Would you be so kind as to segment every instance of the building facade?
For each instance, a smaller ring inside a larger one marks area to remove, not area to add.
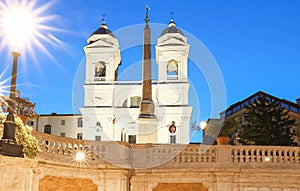
[[[26,123],[27,125],[32,127],[34,130],[48,134],[57,135],[57,136],[74,138],[81,139],[82,139],[82,129],[83,125],[82,116],[81,114],[63,114],[51,113],[53,114],[49,114],[37,115],[37,116],[33,118],[27,119]]]
[[[187,42],[187,39],[181,30],[177,28],[175,23],[172,19],[168,27],[164,30],[158,39],[155,47],[156,63],[158,66],[158,79],[151,82],[150,87],[144,88],[142,81],[118,81],[118,69],[121,64],[121,58],[119,44],[118,40],[104,22],[87,40],[88,45],[84,47],[86,59],[86,65],[84,89],[84,103],[79,115],[75,114],[59,115],[61,114],[41,115],[29,122],[33,128],[39,131],[56,135],[61,136],[61,135],[73,138],[81,138],[85,140],[110,141],[126,141],[130,143],[171,143],[188,144],[190,139],[189,134],[189,127],[192,108],[188,103],[189,99],[188,93],[190,85],[188,79],[188,59],[190,46]],[[138,118],[142,108],[141,107],[142,95],[144,91],[148,91],[150,88],[154,106],[154,115],[157,118],[151,121]],[[62,125],[64,120],[67,125]],[[147,25],[150,33],[150,27]],[[144,73],[150,72],[146,70]]]
[[[299,124],[300,122],[300,99],[297,99],[295,103],[285,99],[281,99],[264,92],[260,91],[259,91],[254,94],[241,101],[238,102],[232,105],[224,111],[220,113],[220,120],[228,120],[232,119],[236,121],[238,126],[246,122],[245,116],[246,110],[247,112],[246,108],[249,104],[254,102],[259,96],[263,96],[265,97],[272,102],[275,101],[279,103],[280,103],[281,107],[288,111],[290,118],[295,119],[295,124]],[[293,138],[294,142],[295,145],[299,144],[298,142],[298,138],[296,135],[296,126],[291,129],[295,135]]]
[[[120,52],[118,40],[114,36],[105,23],[103,23],[98,30],[94,32],[88,40],[88,44],[84,49],[86,56],[86,78],[84,88],[84,107],[80,109],[83,119],[82,138],[87,140],[116,141],[127,141],[131,143],[142,143],[138,135],[142,133],[141,124],[146,121],[139,121],[140,105],[142,98],[142,83],[137,81],[118,81],[118,68],[121,62]],[[187,44],[187,39],[180,30],[176,27],[175,23],[171,21],[168,28],[164,30],[157,41],[156,50],[156,63],[158,66],[158,80],[152,83],[152,97],[155,108],[154,113],[157,118],[151,128],[145,134],[155,132],[154,137],[147,139],[147,142],[158,143],[172,143],[189,144],[189,124],[192,111],[192,107],[188,103],[188,98],[189,86],[187,69],[188,69],[189,44]],[[172,132],[169,128],[173,128]]]

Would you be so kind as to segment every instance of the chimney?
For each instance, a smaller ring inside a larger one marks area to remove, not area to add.
[[[152,98],[152,81],[151,50],[151,31],[149,26],[149,22],[148,13],[150,8],[147,5],[146,10],[146,19],[145,17],[146,24],[144,30],[144,34],[143,55],[142,76],[142,100],[140,106],[140,111],[139,118],[150,119],[156,119],[156,117],[154,114],[154,104]]]

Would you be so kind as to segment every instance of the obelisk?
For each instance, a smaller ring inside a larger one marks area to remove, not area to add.
[[[154,103],[152,99],[152,77],[151,54],[151,31],[149,25],[149,8],[150,7],[146,6],[146,16],[145,20],[146,24],[144,28],[144,33],[143,52],[142,75],[142,100],[140,106],[140,111],[138,119],[139,126],[138,129],[138,134],[137,143],[158,143],[157,126],[157,119],[154,113]]]
[[[140,105],[140,109],[139,118],[150,119],[156,119],[156,117],[154,114],[154,104],[152,98],[152,76],[151,55],[151,31],[149,25],[149,11],[150,7],[146,6],[146,16],[145,20],[146,24],[144,28],[144,35],[143,50],[143,54],[142,75],[142,100]]]

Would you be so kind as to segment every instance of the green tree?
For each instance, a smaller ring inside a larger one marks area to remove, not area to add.
[[[20,97],[20,94],[18,94],[15,99],[16,107],[16,114],[30,117],[35,115],[36,113],[35,108],[36,104],[31,102],[29,99],[29,98]],[[0,101],[0,106],[3,112],[7,112],[8,108],[8,102],[9,98],[5,96],[1,96]]]
[[[296,131],[297,141],[300,142],[300,122],[296,123]]]
[[[239,137],[239,142],[246,145],[274,145],[287,146],[292,145],[292,135],[291,128],[294,124],[295,120],[290,118],[287,110],[281,106],[280,102],[273,100],[271,100],[265,96],[260,96],[252,103],[251,103],[246,107],[247,111],[245,115],[246,120],[245,124],[241,126]]]

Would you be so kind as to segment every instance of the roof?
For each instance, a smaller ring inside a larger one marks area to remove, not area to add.
[[[245,108],[249,103],[253,103],[258,96],[263,96],[268,97],[272,100],[279,102],[281,105],[283,107],[290,111],[300,114],[300,105],[285,99],[281,99],[266,93],[261,91],[259,91],[254,94],[241,101],[238,102],[232,105],[224,111],[223,111],[219,114],[226,114],[225,117],[229,116]]]
[[[102,23],[102,24],[91,36],[95,34],[108,34],[113,37],[115,37],[113,33],[110,31],[105,23]]]
[[[62,114],[53,113],[49,114],[40,114],[39,116],[43,117],[50,116],[82,116],[82,114]]]
[[[174,21],[172,19],[170,23],[169,22],[169,27],[164,30],[161,35],[162,36],[168,33],[178,33],[182,35],[184,35],[182,31],[176,27],[176,25]]]

